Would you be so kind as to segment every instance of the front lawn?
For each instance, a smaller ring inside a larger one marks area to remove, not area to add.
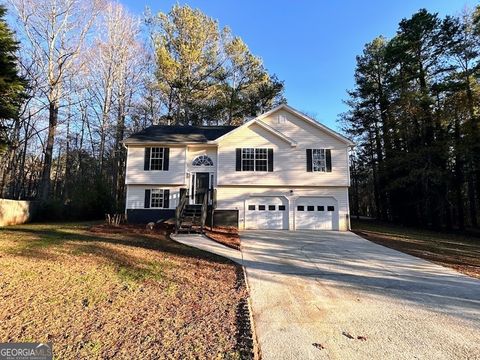
[[[197,358],[244,358],[250,356],[248,336],[244,317],[247,294],[241,268],[228,260],[176,243],[157,231],[150,234],[135,228],[122,228],[115,231],[85,223],[73,224],[33,224],[2,228],[0,232],[0,342],[53,341],[54,354],[57,359],[102,358],[127,358],[131,359],[150,358],[192,359]]]
[[[373,242],[410,254],[454,269],[463,273],[480,279],[480,238],[463,235],[437,232],[425,230],[414,229],[366,220],[352,220],[352,231],[361,236]]]

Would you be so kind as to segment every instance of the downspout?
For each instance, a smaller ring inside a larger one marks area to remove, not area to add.
[[[347,230],[351,232],[351,222],[350,211],[349,196],[351,183],[350,170],[350,152],[349,154],[350,149],[353,150],[354,146],[354,145],[349,146],[351,147],[347,147],[346,155],[347,159],[347,172],[348,178],[347,197]]]
[[[125,184],[126,188],[125,203],[125,210],[124,212],[125,220],[128,221],[127,216],[127,210],[129,195],[129,186],[127,183],[128,170],[127,172],[128,166],[129,150],[127,145],[126,144],[122,142],[122,144],[127,151],[127,154],[125,162]]]

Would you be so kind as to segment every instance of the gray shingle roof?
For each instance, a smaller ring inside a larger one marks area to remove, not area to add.
[[[124,140],[124,143],[129,144],[139,144],[153,142],[180,143],[205,143],[216,139],[236,128],[236,126],[179,126],[155,125],[147,128],[139,132],[133,134]]]

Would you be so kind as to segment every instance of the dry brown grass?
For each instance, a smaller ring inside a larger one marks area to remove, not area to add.
[[[130,359],[163,358],[175,359],[216,358],[245,358],[249,351],[241,348],[237,310],[245,303],[247,295],[242,279],[241,268],[229,261],[174,242],[159,231],[148,233],[138,228],[111,229],[97,226],[90,230],[90,224],[35,224],[10,227],[0,231],[0,341],[53,341],[55,357],[61,359],[98,358],[126,358]]]
[[[206,235],[213,240],[218,242],[224,245],[235,249],[240,251],[240,238],[238,233],[238,229],[234,227],[215,227],[212,229],[210,231],[208,227],[205,231]]]
[[[445,233],[416,229],[369,221],[360,221],[356,220],[352,222],[352,231],[365,238],[373,242],[446,266],[473,277],[480,278],[480,238],[456,234]]]

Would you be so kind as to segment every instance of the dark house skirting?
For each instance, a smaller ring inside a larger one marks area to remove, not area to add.
[[[239,217],[238,210],[214,210],[213,218],[214,220],[214,226],[221,226],[238,227],[238,219]],[[210,227],[211,221],[211,219],[210,212],[207,217],[206,225]]]
[[[128,223],[142,224],[146,224],[150,222],[164,221],[175,217],[175,209],[127,209],[127,219]]]
[[[175,209],[127,209],[127,220],[129,223],[144,224],[151,222],[163,221],[175,218]],[[239,218],[238,210],[215,210],[213,216],[214,222],[214,226],[225,226],[238,227],[238,216]],[[210,226],[211,222],[211,214],[209,211],[206,221],[206,226]]]

